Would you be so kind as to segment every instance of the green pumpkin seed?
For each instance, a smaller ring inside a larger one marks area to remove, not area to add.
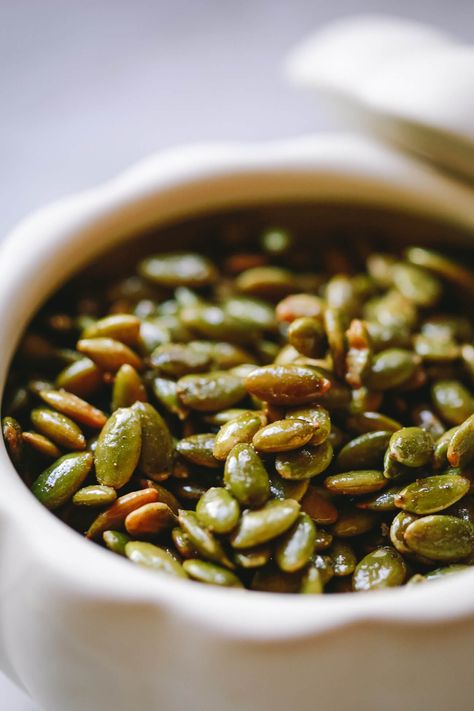
[[[102,384],[102,375],[100,370],[94,362],[88,358],[82,358],[72,363],[60,372],[56,380],[56,385],[59,389],[63,389],[80,397],[86,397],[96,392]]]
[[[323,407],[319,405],[314,405],[309,408],[301,408],[291,409],[286,412],[286,418],[294,419],[294,418],[304,420],[312,424],[315,430],[310,443],[315,446],[321,444],[329,437],[331,430],[331,421],[329,412]]]
[[[199,522],[204,526],[215,533],[222,534],[229,533],[237,524],[240,514],[240,510],[239,505],[235,498],[225,489],[220,487],[210,487],[200,499],[196,507],[196,514]]]
[[[324,313],[324,325],[328,341],[335,374],[342,379],[345,375],[345,363],[347,344],[345,332],[346,326],[346,320],[342,313],[338,309],[332,308],[327,308]]]
[[[219,563],[231,569],[235,567],[225,551],[221,543],[208,529],[201,525],[195,513],[190,511],[179,510],[179,524],[188,537],[190,541],[195,548],[204,558],[213,562]]]
[[[467,293],[470,297],[474,296],[474,278],[470,271],[439,253],[425,248],[415,247],[410,247],[405,252],[405,256],[411,263],[424,269],[450,282]]]
[[[404,538],[406,530],[411,523],[417,520],[418,516],[405,512],[399,512],[393,519],[391,524],[389,533],[391,542],[396,549],[403,555],[410,555],[410,550],[406,544]]]
[[[322,584],[325,585],[334,577],[333,561],[330,555],[322,555],[317,553],[312,556],[312,563],[319,573]]]
[[[433,458],[433,465],[435,469],[440,469],[445,467],[448,465],[447,454],[449,446],[450,441],[457,429],[457,427],[453,427],[445,432],[438,440],[435,445],[434,449]]]
[[[402,488],[401,486],[393,486],[382,491],[356,504],[357,508],[370,510],[376,512],[384,512],[396,510],[395,500]]]
[[[139,541],[131,541],[125,544],[125,554],[131,561],[141,566],[159,571],[176,577],[187,578],[186,574],[181,564],[176,561],[171,554],[164,549],[150,543]]]
[[[103,534],[106,530],[119,528],[123,527],[127,515],[132,511],[148,503],[155,502],[158,498],[158,494],[156,490],[152,488],[145,489],[131,492],[120,497],[107,509],[103,512],[93,521],[86,534],[86,538],[94,539]]]
[[[406,544],[411,551],[435,561],[454,562],[467,557],[472,553],[474,546],[474,526],[469,522],[453,516],[436,514],[420,518],[410,524],[405,531],[404,538]]]
[[[354,319],[346,333],[348,347],[345,366],[346,370],[345,375],[346,382],[354,388],[361,388],[371,370],[373,355],[372,346],[367,324],[360,320]]]
[[[201,255],[193,253],[170,253],[148,257],[139,264],[138,271],[141,276],[155,284],[168,288],[174,288],[182,286],[196,288],[209,285],[216,281],[218,274],[216,269],[210,260]]]
[[[154,378],[152,382],[152,391],[159,404],[163,406],[167,411],[177,416],[180,420],[184,420],[187,416],[189,412],[179,400],[177,390],[177,385],[174,381],[161,378]]]
[[[138,413],[133,408],[121,408],[114,412],[101,432],[96,446],[95,455],[96,476],[100,484],[119,489],[127,483],[134,472],[140,458],[142,439],[142,430]]]
[[[251,443],[254,436],[261,427],[266,423],[266,419],[262,413],[251,411],[243,411],[236,417],[229,420],[221,427],[215,438],[213,453],[217,460],[225,460],[234,446],[238,444],[247,444]]]
[[[52,441],[60,447],[71,450],[83,450],[86,446],[86,440],[81,430],[71,419],[60,413],[46,408],[36,408],[31,413],[31,421],[37,431]]]
[[[74,495],[72,500],[74,504],[82,506],[102,506],[111,504],[116,500],[117,496],[115,489],[107,486],[97,485],[91,485],[79,489]]]
[[[306,513],[300,513],[297,520],[293,525],[284,535],[277,545],[275,553],[275,560],[280,569],[285,572],[294,572],[304,567],[310,559],[314,551],[316,536],[316,528],[311,518]]]
[[[260,458],[251,446],[246,444],[238,444],[231,451],[226,461],[224,473],[224,481],[226,486],[241,504],[254,507],[262,505],[269,498],[270,488],[268,474]]]
[[[242,321],[246,321],[252,329],[274,332],[277,324],[274,310],[269,304],[264,301],[240,296],[236,296],[225,300],[225,309],[228,314]]]
[[[383,461],[384,455],[392,435],[391,431],[381,431],[367,432],[355,438],[346,444],[341,450],[336,458],[335,465],[339,471],[343,471],[359,469],[367,469],[381,465]]]
[[[447,451],[447,458],[450,464],[455,467],[464,467],[474,461],[474,415],[471,415],[468,419],[463,422],[456,430],[450,439]]]
[[[131,409],[138,415],[141,431],[141,446],[139,462],[140,470],[147,476],[153,479],[157,475],[170,471],[173,453],[173,444],[170,432],[165,422],[161,416],[151,404],[143,402],[136,402]]]
[[[420,515],[424,515],[439,512],[454,504],[468,492],[470,487],[470,481],[461,476],[445,474],[420,479],[410,484],[399,493],[395,500],[396,506],[408,512]]]
[[[474,402],[470,393],[467,389],[461,382],[454,380],[441,380],[433,384],[431,391],[434,406],[439,413],[443,420],[453,425],[460,425],[472,414],[474,407]]]
[[[150,357],[151,364],[164,376],[178,378],[191,373],[195,373],[206,372],[210,367],[211,363],[210,354],[194,348],[192,344],[169,343],[158,346],[152,353]]]
[[[292,594],[300,592],[302,576],[300,572],[294,573],[285,573],[280,570],[271,563],[270,564],[257,570],[252,580],[251,589],[255,591],[270,593],[286,593]]]
[[[326,348],[326,340],[325,331],[320,321],[314,318],[302,317],[292,321],[288,329],[288,339],[290,344],[301,354],[310,358],[319,358],[324,355]]]
[[[237,565],[246,569],[255,569],[267,565],[271,557],[272,551],[270,545],[263,545],[248,549],[236,551],[234,554],[234,559]]]
[[[394,549],[387,546],[379,548],[365,556],[357,565],[353,577],[353,590],[357,592],[382,589],[402,585],[405,579],[407,572],[406,566],[400,554]]]
[[[309,485],[309,480],[305,479],[301,480],[294,480],[284,479],[275,472],[272,472],[270,476],[270,493],[273,498],[280,500],[291,498],[299,502],[305,495]]]
[[[305,366],[293,365],[269,365],[258,368],[248,375],[245,381],[245,386],[250,393],[272,404],[279,405],[298,405],[313,402],[330,387],[330,381],[314,369]]]
[[[43,435],[35,432],[27,432],[22,432],[22,438],[25,443],[44,456],[54,459],[58,459],[61,455],[61,451],[53,442]]]
[[[225,587],[231,587],[242,588],[243,586],[238,577],[232,572],[213,563],[196,559],[188,559],[183,562],[183,567],[188,576],[192,579],[203,583]]]
[[[442,291],[441,283],[427,271],[417,266],[407,263],[399,262],[393,266],[392,276],[393,282],[402,295],[419,306],[424,307],[433,307],[438,301],[441,295]]]
[[[284,452],[300,448],[309,442],[312,438],[314,434],[314,427],[309,422],[295,418],[280,420],[271,423],[258,431],[253,438],[252,443],[256,450],[268,453]]]
[[[454,341],[448,340],[441,340],[421,334],[417,334],[414,339],[414,347],[415,351],[424,361],[436,363],[442,363],[454,361],[458,359],[460,355],[460,348]]]
[[[130,537],[126,534],[120,531],[108,530],[103,533],[103,540],[107,548],[113,552],[126,557],[125,548],[126,544],[130,542]]]
[[[113,314],[100,319],[92,323],[85,328],[81,336],[82,339],[105,338],[110,338],[130,346],[134,346],[138,343],[141,321],[134,314],[123,314]]]
[[[186,375],[177,382],[177,393],[180,400],[186,407],[202,412],[211,412],[229,408],[238,403],[245,395],[245,389],[240,378],[225,371],[199,375]]]
[[[110,372],[116,372],[123,364],[129,364],[137,370],[141,370],[143,366],[142,360],[134,351],[124,344],[119,341],[109,338],[93,338],[79,340],[76,347],[79,352],[85,355],[93,361],[100,369]]]
[[[393,389],[407,382],[414,374],[420,362],[419,356],[407,350],[397,348],[393,348],[380,352],[374,356],[370,373],[367,378],[367,383],[368,387],[378,390],[382,390]]]
[[[389,444],[389,449],[390,457],[394,459],[399,463],[405,466],[412,467],[421,467],[426,465],[431,461],[434,446],[431,435],[423,429],[416,427],[409,427],[401,429],[392,435]]]
[[[300,505],[292,499],[281,501],[272,500],[259,510],[243,512],[236,530],[232,535],[230,541],[234,549],[244,549],[256,546],[267,542],[286,532],[297,519],[300,509]]]
[[[348,538],[362,535],[370,531],[374,526],[377,520],[374,514],[370,511],[366,511],[355,509],[347,509],[339,512],[338,518],[331,528],[331,532],[336,536],[340,538]]]
[[[322,577],[320,572],[316,566],[310,565],[306,571],[301,582],[301,586],[299,592],[302,594],[322,594],[324,591],[324,586]]]
[[[348,544],[342,541],[334,541],[330,550],[329,554],[333,562],[334,575],[337,577],[344,577],[353,573],[357,564],[357,557],[352,547]]]
[[[330,491],[335,494],[352,495],[359,495],[372,493],[386,487],[387,481],[382,471],[374,470],[356,470],[335,474],[327,477],[324,481],[324,486]]]
[[[146,390],[142,381],[137,371],[130,364],[124,364],[119,369],[116,374],[113,386],[112,401],[112,410],[114,411],[120,408],[124,408],[131,407],[136,401],[147,402],[147,397]]]
[[[47,405],[77,422],[91,428],[100,429],[105,425],[107,418],[103,412],[77,396],[64,390],[57,391],[52,389],[39,391],[39,396]]]
[[[468,570],[472,567],[471,566],[462,564],[452,564],[447,566],[430,571],[425,574],[425,579],[429,581],[441,579],[448,575],[454,574]]]
[[[179,454],[187,460],[199,466],[214,468],[219,468],[222,464],[213,454],[216,438],[214,434],[205,434],[199,434],[190,436],[179,441],[176,448]]]
[[[347,419],[347,427],[354,432],[361,434],[378,431],[387,431],[394,432],[402,428],[402,425],[397,421],[379,412],[366,411],[366,412],[354,414]]]
[[[32,491],[38,500],[50,510],[55,510],[69,501],[80,487],[88,475],[93,465],[93,455],[89,452],[79,452],[65,455],[53,463],[49,468],[42,472],[33,484]]]
[[[271,301],[280,299],[289,293],[295,290],[296,282],[292,273],[284,269],[276,267],[256,267],[244,271],[236,278],[235,285],[238,290],[253,297],[269,300]]]
[[[325,471],[329,466],[331,462],[333,454],[333,447],[327,439],[324,443],[316,447],[311,447],[307,446],[299,450],[277,455],[275,462],[275,466],[278,473],[282,478],[294,480],[308,479],[318,475]]]

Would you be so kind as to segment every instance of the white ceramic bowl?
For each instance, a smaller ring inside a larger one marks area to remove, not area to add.
[[[37,503],[16,474],[2,445],[0,453],[0,658],[1,668],[48,711],[129,711],[133,709],[225,711],[286,711],[290,706],[303,711],[338,711],[349,706],[370,711],[428,708],[432,711],[472,709],[474,634],[474,570],[436,584],[369,594],[298,597],[216,589],[143,570],[79,537]],[[461,227],[474,234],[474,191],[420,164],[365,140],[339,136],[318,136],[277,143],[241,146],[215,145],[177,150],[156,156],[101,187],[60,202],[28,218],[10,236],[1,251],[0,308],[0,376],[2,387],[8,364],[24,326],[41,301],[65,279],[100,251],[151,226],[226,207],[295,201],[355,203],[391,207],[434,218],[447,227]]]

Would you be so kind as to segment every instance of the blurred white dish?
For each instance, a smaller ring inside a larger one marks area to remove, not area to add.
[[[459,43],[447,34],[414,22],[374,16],[339,21],[311,36],[293,51],[285,63],[285,74],[295,84],[315,91],[343,116],[345,124],[349,122],[400,146],[470,180],[474,180],[474,48]]]

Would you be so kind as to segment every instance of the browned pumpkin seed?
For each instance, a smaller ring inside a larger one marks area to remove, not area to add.
[[[301,509],[311,517],[315,523],[322,525],[334,524],[338,517],[338,512],[336,507],[329,497],[326,491],[310,485],[307,490],[301,501]]]
[[[85,355],[93,361],[102,370],[114,373],[119,370],[122,365],[127,364],[132,366],[137,370],[141,370],[143,366],[142,360],[134,351],[124,344],[119,341],[109,338],[102,337],[98,338],[82,339],[77,342],[77,350]]]
[[[87,531],[86,536],[91,539],[97,538],[107,530],[120,528],[124,526],[125,519],[130,512],[148,503],[154,502],[158,500],[158,493],[152,488],[145,489],[131,492],[120,497],[107,509],[98,516],[93,522]]]
[[[136,538],[154,536],[172,527],[176,522],[176,518],[169,506],[161,502],[150,502],[130,512],[125,519],[125,527],[129,535]]]
[[[281,301],[276,308],[276,316],[279,321],[291,323],[299,318],[312,318],[321,320],[323,316],[326,305],[322,299],[313,295],[303,293],[299,294],[292,294]]]
[[[58,459],[61,455],[61,450],[48,438],[36,432],[31,432],[27,431],[22,433],[22,440],[36,451],[45,456],[54,459]]]
[[[77,396],[65,390],[55,390],[49,389],[40,391],[39,395],[46,404],[77,422],[91,428],[100,429],[106,424],[107,417],[103,412]]]
[[[82,339],[106,338],[110,338],[130,346],[137,345],[140,332],[140,319],[131,314],[121,313],[117,313],[100,319],[92,323],[85,328],[81,336]]]

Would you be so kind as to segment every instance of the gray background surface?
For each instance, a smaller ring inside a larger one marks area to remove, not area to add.
[[[28,212],[65,194],[96,184],[155,150],[185,142],[208,140],[255,140],[288,136],[328,127],[313,98],[296,93],[282,82],[278,71],[282,57],[301,37],[329,20],[355,13],[391,13],[436,24],[469,40],[474,40],[474,0],[330,0],[173,0],[0,0],[0,238]],[[5,711],[39,711],[37,707],[0,674],[0,710]],[[86,711],[114,711],[110,709],[90,709]]]

